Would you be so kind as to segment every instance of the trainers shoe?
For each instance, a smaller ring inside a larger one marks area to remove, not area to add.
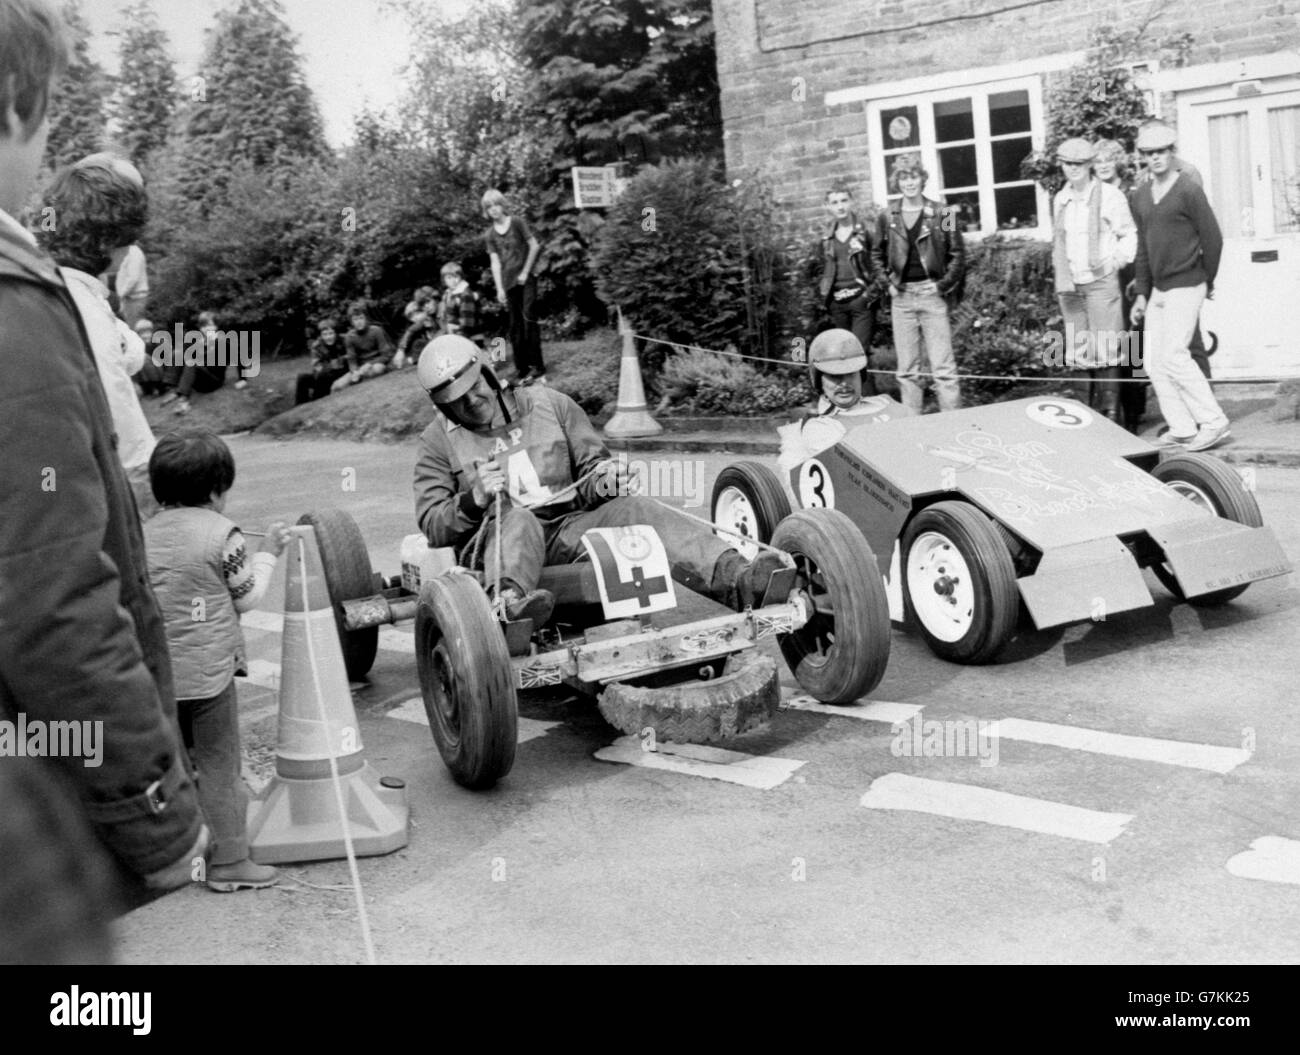
[[[1189,444],[1196,438],[1195,434],[1188,436],[1176,436],[1171,434],[1166,432],[1155,437],[1152,442],[1159,446],[1176,446],[1185,447]]]
[[[237,381],[233,387],[237,390],[241,390],[247,387],[248,382],[242,378]]]
[[[1201,426],[1196,436],[1186,443],[1186,450],[1193,452],[1208,450],[1218,445],[1231,435],[1229,423],[1225,421],[1221,426],[1214,427],[1208,426]]]
[[[254,863],[251,859],[246,859],[226,865],[210,865],[207,870],[206,881],[208,888],[216,892],[233,892],[246,889],[262,889],[275,885],[278,881],[279,875],[278,870],[273,867]]]
[[[535,589],[522,596],[514,589],[508,588],[501,593],[507,619],[512,622],[528,619],[532,620],[535,629],[541,628],[550,617],[554,607],[554,596],[549,590]]]

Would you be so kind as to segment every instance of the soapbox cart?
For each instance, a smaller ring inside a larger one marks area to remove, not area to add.
[[[801,507],[839,509],[863,530],[886,580],[892,618],[916,627],[936,656],[973,665],[993,660],[1014,633],[1022,603],[1039,630],[1154,604],[1141,569],[1150,568],[1170,593],[1195,605],[1221,605],[1239,596],[1254,581],[1289,573],[1291,566],[1239,474],[1215,456],[1154,446],[1069,398],[1030,398],[927,416],[900,416],[845,428],[852,418],[821,417],[783,427],[782,465]],[[790,501],[778,475],[760,462],[737,462],[725,468],[714,483],[711,506],[715,523],[761,541],[789,513]]]
[[[451,550],[429,550],[418,535],[406,540],[424,553],[403,560],[403,574],[387,580],[373,571],[365,542],[352,516],[334,508],[308,513],[298,521],[314,526],[349,678],[362,679],[375,661],[380,626],[413,618],[418,674],[429,723],[440,754],[456,781],[471,789],[489,788],[513,767],[517,732],[517,693],[559,684],[595,697],[606,720],[628,734],[653,729],[658,739],[694,742],[727,738],[768,722],[781,700],[775,662],[755,646],[773,636],[801,689],[824,703],[849,703],[878,685],[888,662],[891,632],[886,594],[867,541],[845,514],[829,508],[796,512],[771,525],[770,543],[786,555],[785,565],[771,574],[761,605],[737,613],[673,581],[662,541],[650,527],[596,528],[583,536],[588,561],[544,568],[539,585],[555,594],[556,610],[545,626],[506,621],[485,590],[482,575],[457,566]]]

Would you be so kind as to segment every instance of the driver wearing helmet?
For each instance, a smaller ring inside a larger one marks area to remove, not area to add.
[[[808,375],[817,403],[817,415],[853,416],[883,422],[894,417],[912,416],[912,412],[896,401],[884,395],[863,396],[863,391],[871,389],[867,382],[868,360],[858,339],[852,332],[844,329],[827,329],[814,338],[808,351]],[[844,422],[851,426],[861,422]]]
[[[481,569],[496,545],[496,518],[488,514],[501,493],[501,597],[508,620],[531,619],[538,628],[550,617],[555,598],[538,584],[543,566],[582,560],[581,535],[590,528],[649,524],[663,540],[675,580],[738,610],[759,601],[772,571],[783,563],[775,553],[762,553],[751,565],[729,544],[652,499],[628,495],[633,486],[624,464],[612,458],[584,412],[572,399],[546,385],[511,389],[501,384],[472,341],[458,335],[439,335],[421,353],[417,375],[440,415],[422,432],[414,478],[417,523],[432,546],[454,546],[459,559]]]

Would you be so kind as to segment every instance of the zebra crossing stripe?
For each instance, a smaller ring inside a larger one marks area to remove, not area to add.
[[[1094,811],[1072,805],[996,791],[972,785],[932,780],[899,773],[890,773],[876,779],[860,801],[861,806],[871,809],[904,810],[985,823],[1096,843],[1108,843],[1123,832],[1132,815]]]
[[[860,702],[847,705],[830,705],[821,703],[806,695],[795,695],[781,705],[782,709],[796,710],[891,724],[909,722],[923,709],[921,705],[883,701]]]
[[[398,707],[386,713],[385,717],[408,722],[428,727],[429,723],[422,698],[416,697],[403,702]],[[551,729],[563,723],[521,717],[517,717],[517,743],[524,743],[544,735]]]
[[[1242,749],[1171,740],[1134,736],[1078,727],[1012,718],[992,721],[988,724],[983,735],[991,739],[1016,740],[1095,753],[1223,773],[1227,773],[1250,759],[1252,753]]]
[[[595,752],[594,757],[598,760],[719,780],[767,791],[786,781],[806,761],[772,756],[753,756],[706,745],[659,742],[654,750],[646,750],[640,737],[628,735],[620,738],[610,745]]]
[[[1228,860],[1226,867],[1230,874],[1244,878],[1300,885],[1300,841],[1274,836],[1265,836],[1255,839],[1251,844],[1251,849],[1237,854]]]

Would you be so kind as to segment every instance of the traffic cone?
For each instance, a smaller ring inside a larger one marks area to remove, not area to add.
[[[626,438],[659,435],[663,430],[662,426],[650,415],[646,401],[643,382],[631,327],[626,323],[620,308],[618,312],[619,326],[623,341],[621,357],[618,401],[616,411],[604,428],[604,433],[611,438]]]
[[[409,814],[403,781],[379,777],[364,759],[360,734],[335,621],[313,528],[302,524],[291,528],[283,633],[279,720],[275,775],[259,798],[250,803],[248,829],[250,857],[260,863],[337,859],[346,856],[343,823],[331,773],[330,757],[336,761],[354,853],[360,857],[387,853],[409,843]]]

